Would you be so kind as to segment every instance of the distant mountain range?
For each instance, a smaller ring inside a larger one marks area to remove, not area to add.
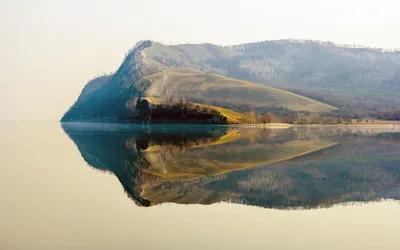
[[[336,46],[332,43],[313,41],[277,40],[223,47],[211,44],[185,44],[168,46],[152,41],[141,41],[129,52],[121,65],[114,74],[96,78],[87,84],[76,102],[63,116],[62,121],[81,120],[107,120],[118,121],[135,119],[137,113],[136,106],[138,98],[146,98],[150,103],[153,99],[163,103],[171,98],[180,98],[197,103],[225,108],[240,112],[253,110],[257,112],[272,111],[289,113],[294,112],[313,112],[318,113],[335,112],[374,111],[385,108],[396,108],[400,99],[400,52],[379,50],[368,48],[356,48]]]

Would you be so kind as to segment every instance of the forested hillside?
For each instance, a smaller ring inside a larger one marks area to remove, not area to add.
[[[325,102],[331,105],[347,109],[368,110],[383,108],[392,108],[397,106],[400,95],[400,51],[389,51],[378,49],[355,47],[324,42],[304,40],[275,40],[224,47],[209,44],[165,46],[153,46],[147,50],[154,60],[172,67],[191,67],[195,65],[198,69],[225,75],[239,79],[281,88]],[[175,55],[167,61],[166,56]],[[160,51],[166,52],[159,56]]]

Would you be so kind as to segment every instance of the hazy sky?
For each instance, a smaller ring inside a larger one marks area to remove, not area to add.
[[[121,62],[124,55],[138,40],[149,39],[168,43],[201,42],[209,42],[219,44],[232,44],[273,39],[292,38],[327,40],[340,43],[359,44],[389,48],[400,48],[400,1],[396,0],[371,1],[367,0],[274,0],[243,0],[152,0],[131,1],[77,0],[60,1],[52,0],[0,0],[0,120],[58,120],[66,110],[76,99],[85,83],[96,74],[115,71]]]

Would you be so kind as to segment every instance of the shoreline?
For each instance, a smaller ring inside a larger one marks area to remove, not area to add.
[[[211,124],[189,123],[139,123],[117,122],[105,122],[83,121],[58,121],[58,123],[63,124],[99,124],[110,125],[114,124],[117,125],[140,126],[152,126],[156,127],[163,126],[190,126],[197,127],[199,126],[216,127],[268,127],[275,128],[280,127],[284,128],[295,127],[361,127],[380,128],[378,127],[400,128],[400,122],[396,121],[395,123],[366,123],[334,124],[301,124],[279,123],[267,123],[263,124],[259,123],[253,123],[249,124],[245,123],[235,124]]]

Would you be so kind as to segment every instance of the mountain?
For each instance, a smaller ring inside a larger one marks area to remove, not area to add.
[[[335,109],[335,107],[289,92],[223,76],[226,72],[205,62],[226,62],[238,56],[238,51],[209,44],[195,45],[167,46],[150,41],[142,41],[137,44],[128,54],[120,67],[114,74],[94,79],[87,84],[76,102],[65,114],[61,121],[82,120],[130,120],[136,116],[136,104],[138,97],[157,97],[163,99],[167,99],[171,97],[182,98],[202,104],[218,106],[224,108],[233,108],[237,111],[248,111],[253,108],[268,110],[281,109],[292,111],[302,111],[323,112]]]
[[[221,107],[240,112],[252,110],[259,112],[269,111],[287,113],[303,111],[320,113],[334,111],[337,107],[348,112],[355,111],[374,111],[378,109],[397,107],[400,94],[400,53],[368,48],[354,48],[347,46],[338,46],[332,43],[326,42],[295,40],[277,40],[223,47],[211,44],[185,44],[168,46],[151,41],[141,41],[129,52],[121,65],[114,74],[95,79],[86,85],[76,103],[64,114],[63,121],[78,120],[131,120],[135,115],[135,108],[138,97],[155,97],[167,100],[172,97],[181,98],[198,103]]]
[[[400,138],[399,133],[386,133],[391,130],[373,131],[338,127],[282,129],[240,129],[223,126],[184,126],[178,125],[164,126],[152,125],[149,129],[140,125],[100,124],[88,124],[62,123],[64,131],[76,145],[84,160],[95,169],[113,173],[121,183],[125,192],[138,206],[148,206],[171,202],[183,204],[210,204],[218,202],[231,202],[269,208],[287,209],[328,207],[336,204],[358,202],[369,202],[387,198],[400,200],[398,184],[400,179],[398,142]]]

